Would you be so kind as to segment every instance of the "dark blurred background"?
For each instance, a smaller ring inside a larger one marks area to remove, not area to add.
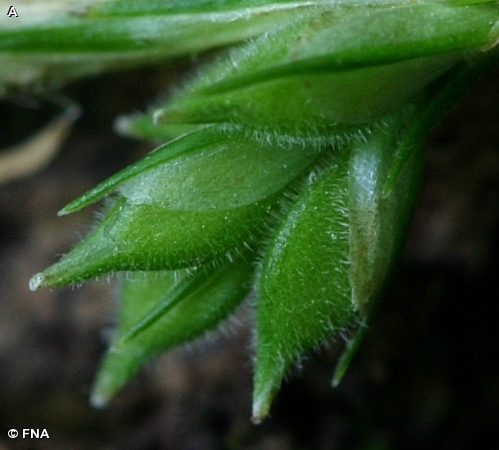
[[[89,389],[112,329],[116,311],[116,283],[105,279],[80,286],[29,292],[28,278],[55,260],[75,244],[95,219],[95,207],[58,219],[56,212],[71,200],[153,148],[151,144],[121,138],[112,131],[115,117],[145,109],[190,69],[189,63],[177,63],[171,68],[149,68],[89,79],[64,87],[63,93],[80,104],[83,113],[56,159],[38,173],[0,185],[0,449],[131,449],[226,450],[349,449],[373,450],[396,449],[499,449],[499,347],[496,306],[499,296],[499,71],[487,74],[429,138],[425,181],[404,257],[359,352],[339,388],[329,387],[336,356],[334,351],[311,355],[284,385],[268,420],[257,427],[250,422],[251,380],[250,332],[242,310],[240,327],[232,327],[231,336],[172,352],[150,364],[102,411],[88,406]],[[37,106],[18,99],[0,102],[0,149],[16,143],[46,124],[56,111],[48,103]],[[47,429],[51,439],[9,439],[6,432],[12,428]]]

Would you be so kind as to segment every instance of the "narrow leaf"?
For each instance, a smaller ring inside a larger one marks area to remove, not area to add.
[[[317,149],[296,144],[283,148],[279,142],[264,142],[247,136],[243,133],[223,133],[205,129],[182,138],[160,149],[149,157],[114,176],[68,207],[63,212],[73,211],[88,204],[113,190],[117,191],[117,196],[101,222],[91,234],[58,262],[33,278],[31,288],[61,285],[84,280],[107,272],[121,270],[150,270],[175,269],[193,266],[209,260],[217,259],[251,245],[273,210],[278,207],[280,197],[289,184],[304,176],[319,154]]]
[[[209,7],[198,2],[183,3],[176,1],[168,8],[169,2],[145,1],[127,3],[136,4],[135,8],[121,2],[90,0],[82,3],[71,0],[62,0],[55,6],[42,0],[17,5],[21,17],[12,19],[2,15],[0,21],[0,87],[46,81],[58,82],[84,75],[142,65],[223,46],[244,40],[262,34],[275,24],[292,20],[297,14],[321,2],[276,2],[266,5],[261,2],[215,2]]]
[[[420,106],[409,105],[394,116],[385,118],[383,127],[373,129],[366,139],[356,141],[336,155],[331,164],[294,204],[266,253],[260,281],[260,296],[258,304],[254,402],[253,418],[258,422],[267,415],[273,398],[290,366],[305,352],[320,344],[334,333],[353,327],[361,327],[359,332],[354,332],[335,376],[336,383],[346,369],[362,335],[364,326],[370,315],[402,246],[411,216],[420,180],[422,164],[422,152],[417,152],[388,197],[383,197],[383,187],[395,157],[401,137],[417,117]]]
[[[293,206],[267,251],[260,280],[257,321],[257,334],[253,407],[253,421],[260,422],[268,413],[271,402],[291,364],[297,360],[303,352],[317,345],[334,332],[343,329],[355,319],[356,309],[351,301],[349,247],[348,184],[348,151],[347,154],[338,157]]]
[[[118,328],[112,344],[102,363],[94,387],[91,401],[96,406],[103,406],[135,373],[145,362],[154,356],[173,347],[193,339],[214,328],[230,314],[241,302],[249,292],[253,275],[253,264],[239,260],[233,263],[226,262],[216,267],[202,268],[194,272],[185,271],[175,272],[137,272],[127,275],[122,288],[122,303]]]
[[[499,6],[494,2],[460,6],[448,3],[421,2],[416,4],[395,3],[388,8],[384,6],[352,9],[342,8],[324,13],[317,19],[304,21],[305,26],[289,25],[288,30],[295,30],[295,39],[288,51],[282,58],[258,67],[252,72],[240,71],[206,89],[211,92],[218,92],[274,79],[313,73],[342,71],[382,65],[408,60],[448,54],[459,54],[469,56],[489,49],[495,45],[499,37],[498,21]]]

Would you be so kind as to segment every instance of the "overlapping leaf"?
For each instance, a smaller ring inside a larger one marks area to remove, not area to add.
[[[303,354],[333,335],[357,322],[357,326],[365,321],[396,257],[406,231],[421,171],[421,150],[416,156],[387,198],[382,196],[383,186],[396,153],[401,133],[407,130],[416,116],[417,108],[411,107],[385,123],[385,127],[372,131],[366,140],[359,140],[336,156],[293,206],[268,247],[262,270],[258,305],[253,418],[258,422],[267,415],[270,403],[289,367]]]
[[[230,134],[210,129],[203,129],[162,147],[148,157],[119,173],[65,208],[62,213],[74,211],[113,191],[117,193],[103,220],[89,236],[57,263],[33,278],[32,288],[76,282],[110,271],[123,270],[148,270],[171,269],[194,266],[249,246],[273,209],[277,207],[283,190],[296,178],[303,176],[318,154],[317,149],[298,145],[283,148],[277,143],[258,141],[242,133]]]
[[[229,56],[196,79],[166,105],[156,116],[159,124],[183,124],[226,123],[273,130],[294,134],[328,134],[342,132],[346,127],[375,120],[400,106],[459,60],[488,48],[497,40],[499,31],[495,26],[499,10],[495,3],[459,7],[432,3],[380,5],[369,8],[355,8],[338,5],[310,10],[295,21],[275,28],[250,44],[231,52]],[[425,26],[415,26],[416,20]]]
[[[195,271],[189,270],[174,272],[167,271],[135,272],[127,275],[123,282],[120,318],[116,334],[103,362],[93,390],[92,403],[101,406],[124,385],[149,358],[172,347],[193,339],[216,326],[230,314],[241,302],[250,290],[253,276],[253,265],[239,258],[233,262],[225,261],[219,265],[201,268]]]
[[[493,48],[499,39],[499,7],[496,1],[343,1],[187,0],[130,2],[123,0],[92,1],[69,15],[74,2],[67,2],[60,13],[54,10],[33,20],[0,29],[0,85],[69,77],[191,53],[253,38],[226,53],[173,96],[163,108],[120,122],[119,129],[139,136],[173,140],[68,205],[60,214],[71,213],[108,195],[110,204],[102,221],[88,237],[60,261],[32,279],[31,287],[54,286],[79,281],[110,271],[133,270],[124,283],[124,303],[118,332],[95,387],[94,403],[103,403],[152,355],[197,336],[227,316],[249,291],[254,266],[240,257],[248,247],[262,255],[257,304],[254,421],[260,421],[265,415],[285,373],[300,357],[338,331],[360,327],[352,336],[334,379],[338,382],[361,338],[366,322],[400,249],[416,194],[421,165],[421,145],[427,132],[467,85],[499,58]]]
[[[300,10],[312,7],[323,1],[279,1],[271,2],[244,0],[215,2],[195,1],[185,2],[181,1],[167,2],[152,0],[133,2],[106,0],[77,1],[63,0],[50,4],[42,0],[16,5],[20,18],[10,19],[4,15],[0,19],[0,86],[66,80],[78,76],[145,64],[218,47],[260,35],[275,24],[291,20]]]

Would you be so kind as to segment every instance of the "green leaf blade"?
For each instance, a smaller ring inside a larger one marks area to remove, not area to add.
[[[0,87],[40,82],[59,82],[85,75],[149,64],[171,58],[225,46],[262,34],[274,24],[290,20],[303,9],[310,7],[310,2],[303,4],[295,2],[278,2],[275,8],[254,7],[228,4],[223,8],[213,8],[197,11],[196,5],[171,9],[158,6],[157,2],[136,2],[144,4],[135,13],[127,14],[125,8],[113,2],[95,2],[85,9],[66,1],[57,9],[46,7],[39,1],[34,5],[25,7],[23,14],[24,20],[3,19],[0,29]]]
[[[262,142],[239,132],[231,134],[210,129],[204,129],[170,144],[114,176],[66,208],[63,212],[74,211],[96,200],[111,191],[117,191],[115,200],[96,229],[60,261],[33,278],[31,287],[60,285],[84,280],[110,271],[178,269],[217,259],[252,245],[274,210],[278,208],[281,195],[288,186],[307,174],[319,153],[316,148],[304,148],[298,144],[282,148],[279,142]]]
[[[257,307],[257,334],[253,410],[253,420],[259,423],[268,413],[271,402],[280,385],[282,379],[292,363],[304,352],[319,344],[334,332],[348,326],[355,317],[355,307],[351,304],[349,279],[350,263],[348,259],[349,241],[348,214],[348,173],[344,158],[339,157],[327,170],[294,205],[267,251],[260,280],[260,289]]]
[[[383,196],[383,188],[399,148],[400,140],[417,118],[420,106],[409,105],[386,119],[368,132],[365,139],[358,139],[340,152],[298,199],[280,226],[266,253],[260,280],[260,294],[258,303],[254,403],[254,421],[261,421],[268,413],[271,402],[290,366],[303,355],[336,333],[348,330],[351,336],[334,377],[336,384],[345,371],[356,349],[386,281],[400,253],[408,228],[421,178],[423,155],[421,151],[416,152],[388,197]]]
[[[196,338],[215,327],[222,321],[227,318],[249,293],[253,276],[253,263],[238,259],[235,263],[225,262],[216,267],[202,268],[194,273],[186,271],[178,272],[139,272],[128,275],[123,283],[121,316],[117,332],[112,345],[102,363],[93,389],[92,403],[97,406],[103,406],[136,372],[149,359],[162,352]],[[153,322],[147,318],[152,315],[156,316]]]

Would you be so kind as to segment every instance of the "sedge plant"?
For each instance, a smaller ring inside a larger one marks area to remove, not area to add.
[[[332,380],[338,384],[363,336],[379,296],[403,246],[421,180],[425,137],[475,80],[498,61],[499,3],[485,0],[216,0],[102,0],[17,2],[18,18],[4,17],[0,23],[0,92],[40,90],[81,76],[157,62],[218,48],[214,58],[163,103],[140,115],[120,119],[118,129],[126,135],[164,142],[157,149],[62,208],[59,215],[73,213],[105,198],[105,211],[99,224],[69,253],[30,280],[31,289],[78,283],[104,274],[124,271],[118,326],[94,384],[92,402],[102,406],[153,356],[202,335],[229,317],[250,293],[255,314],[253,327],[254,375],[253,421],[264,420],[286,373],[305,354],[335,335],[347,336],[348,341]]]

